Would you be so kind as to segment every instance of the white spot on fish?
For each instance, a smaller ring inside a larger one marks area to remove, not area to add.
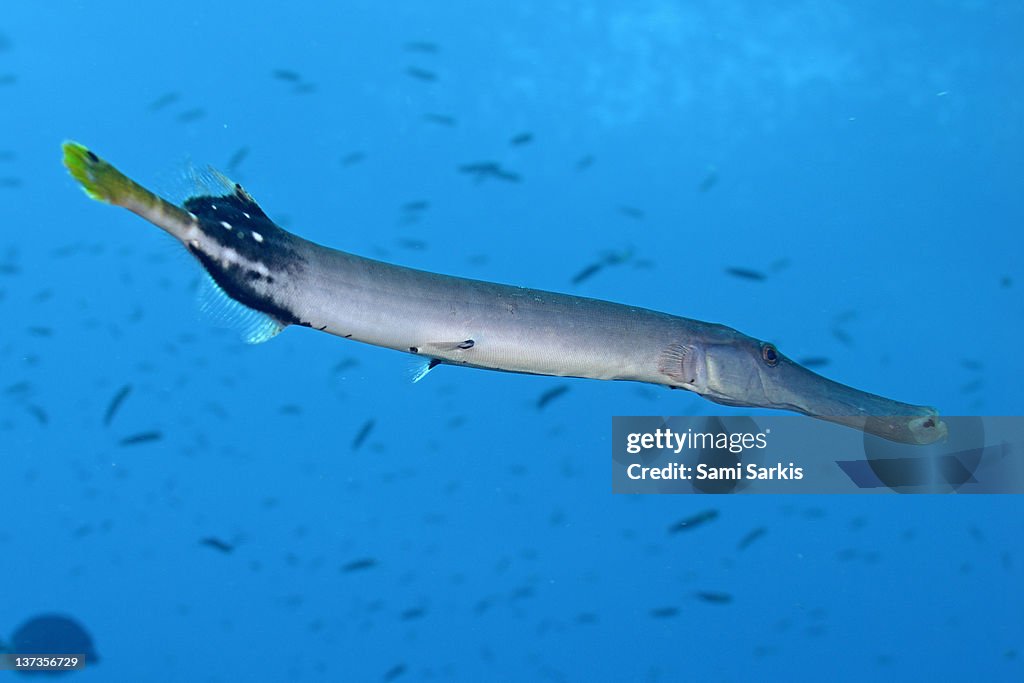
[[[211,205],[212,210],[217,210],[217,206],[215,205]]]
[[[227,248],[222,251],[221,260],[223,267],[228,267],[230,264],[238,262],[238,255],[236,251],[229,248]]]
[[[232,228],[231,224],[225,221],[221,221],[220,223],[222,227],[223,227],[228,230],[232,230]]]
[[[251,219],[251,217],[249,213],[243,212],[244,217],[247,219]]]
[[[198,217],[193,213],[192,212],[188,212],[189,217],[190,217],[193,222],[197,222],[198,221]]]
[[[263,236],[259,233],[254,231],[252,233],[253,238],[259,243],[262,243],[264,240]]]

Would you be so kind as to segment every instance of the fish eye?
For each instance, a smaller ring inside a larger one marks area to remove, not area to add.
[[[779,358],[778,352],[774,345],[767,343],[763,343],[761,349],[762,358],[769,367],[773,367],[777,365]]]

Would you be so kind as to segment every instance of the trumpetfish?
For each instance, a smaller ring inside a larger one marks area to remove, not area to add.
[[[691,391],[718,404],[787,410],[851,427],[897,442],[925,445],[946,437],[948,429],[934,408],[895,401],[827,379],[782,354],[772,343],[752,338],[730,327],[613,302],[439,274],[396,265],[321,246],[280,228],[242,187],[217,173],[215,187],[175,205],[141,186],[81,144],[68,141],[63,146],[65,166],[91,198],[128,209],[175,237],[199,262],[221,293],[248,315],[246,342],[263,343],[291,324],[422,357],[423,365],[417,379],[440,364],[540,375],[634,381]]]

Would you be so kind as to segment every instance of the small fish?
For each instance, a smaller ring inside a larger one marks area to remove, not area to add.
[[[28,328],[28,333],[33,336],[38,337],[50,337],[53,335],[53,331],[51,328],[43,326],[33,326]]]
[[[419,607],[404,609],[400,615],[400,620],[407,621],[417,619],[425,615],[426,611],[423,607]]]
[[[275,79],[291,83],[300,83],[302,80],[302,76],[296,71],[289,69],[276,69],[272,71],[272,75]]]
[[[628,261],[633,257],[633,248],[628,248],[624,250],[616,252],[615,251],[605,252],[601,260],[590,264],[577,273],[571,280],[572,284],[579,284],[591,278],[607,266],[612,266],[619,265]]]
[[[668,530],[670,534],[685,531],[689,531],[718,518],[719,512],[715,509],[708,509],[691,516],[683,519],[670,526]]]
[[[353,358],[345,358],[338,362],[332,369],[332,373],[340,373],[359,365],[359,361]]]
[[[371,418],[364,423],[354,438],[351,446],[353,451],[357,451],[368,437],[375,425],[375,419]]]
[[[518,183],[521,179],[521,175],[513,172],[498,168],[492,175],[496,178],[509,182]]]
[[[478,182],[490,177],[513,182],[519,182],[522,176],[502,168],[497,162],[489,161],[482,161],[468,164],[463,164],[458,167],[459,172],[475,176]]]
[[[225,554],[230,554],[234,549],[233,545],[214,537],[207,537],[200,540],[200,545],[211,548]]]
[[[499,163],[494,161],[479,161],[460,165],[457,170],[462,173],[471,174],[484,174],[492,172],[500,167]]]
[[[11,188],[9,189],[17,188],[22,186],[22,182],[21,178],[10,176],[6,177],[0,177],[0,188]]]
[[[119,442],[119,446],[131,446],[159,441],[163,439],[162,431],[154,430],[139,433],[122,438]]]
[[[718,172],[716,166],[710,166],[706,174],[699,184],[697,190],[702,193],[706,192],[713,188],[718,182]]]
[[[341,160],[342,166],[351,166],[366,160],[366,153],[355,151],[344,156]]]
[[[575,167],[577,171],[582,171],[588,168],[594,163],[595,159],[592,155],[585,155],[576,161]]]
[[[632,247],[629,247],[621,251],[609,251],[604,253],[603,258],[605,264],[610,265],[618,265],[628,261],[634,256],[634,251]]]
[[[402,238],[398,240],[399,246],[406,249],[418,251],[425,250],[428,246],[426,242],[422,240],[407,238]]]
[[[104,426],[109,426],[118,411],[132,390],[132,384],[126,384],[119,389],[112,398],[105,413],[103,422]]]
[[[449,127],[453,127],[457,125],[457,121],[455,117],[448,115],[429,113],[422,116],[424,121],[435,124]]]
[[[426,41],[409,41],[404,44],[404,49],[409,52],[414,52],[430,54],[437,54],[440,50],[438,44]]]
[[[705,591],[699,591],[695,593],[695,597],[705,602],[716,604],[728,604],[733,601],[733,597],[731,594],[723,592]]]
[[[623,205],[618,207],[619,213],[635,220],[643,220],[645,217],[645,213],[643,210],[636,207]]]
[[[12,150],[0,150],[0,162],[8,162],[12,161],[16,159],[16,153]]]
[[[226,167],[227,171],[236,171],[242,162],[246,159],[251,149],[247,146],[243,146],[234,152],[227,162]]]
[[[972,359],[962,359],[960,363],[962,367],[973,372],[977,372],[983,370],[984,364],[980,361]]]
[[[525,145],[531,143],[534,137],[532,133],[527,132],[523,132],[516,135],[510,139],[510,144],[514,146],[520,146]]]
[[[177,115],[176,120],[182,123],[190,123],[201,119],[206,116],[206,111],[202,108],[193,108],[182,112]]]
[[[346,573],[369,569],[377,566],[377,561],[373,558],[361,558],[359,559],[353,560],[343,565],[340,571]]]
[[[543,409],[551,402],[568,392],[570,388],[568,384],[561,384],[546,391],[539,396],[536,402],[536,407],[538,411]]]
[[[31,415],[32,414],[41,425],[47,425],[49,421],[48,415],[44,409],[36,405],[29,405],[25,407]]]
[[[531,598],[535,596],[535,591],[533,586],[527,585],[523,585],[513,591],[510,597],[510,601],[514,601]]]
[[[390,668],[384,675],[382,679],[385,683],[395,680],[406,672],[406,664],[400,663]]]
[[[650,609],[650,616],[654,618],[669,618],[677,616],[679,613],[679,609],[675,607],[662,607],[658,608]]]
[[[766,527],[757,527],[749,532],[741,539],[737,545],[737,550],[744,550],[767,533]]]
[[[0,75],[0,86],[6,86],[13,85],[17,80],[17,76],[12,73],[8,73]]]
[[[766,279],[766,275],[760,271],[739,267],[730,267],[725,269],[726,273],[735,277],[752,281],[763,281]]]
[[[438,80],[437,74],[428,70],[416,67],[408,67],[406,70],[406,74],[414,78],[422,81],[431,82]]]
[[[579,284],[594,276],[605,267],[606,263],[602,260],[591,264],[587,266],[577,273],[571,280],[571,284]]]
[[[62,246],[52,249],[50,253],[53,258],[63,258],[78,254],[84,249],[84,244],[79,243]]]
[[[401,208],[403,212],[420,212],[425,210],[430,207],[430,202],[425,200],[417,200],[404,203]]]
[[[854,548],[845,548],[836,553],[837,560],[845,562],[857,559],[860,555],[859,551]]]
[[[852,337],[845,331],[835,326],[831,331],[833,337],[848,347],[853,347],[853,342]]]
[[[31,382],[24,380],[7,386],[4,391],[5,394],[26,396],[31,393],[32,389]]]
[[[177,92],[168,92],[154,100],[146,107],[150,111],[158,111],[176,102],[180,99],[180,94]]]

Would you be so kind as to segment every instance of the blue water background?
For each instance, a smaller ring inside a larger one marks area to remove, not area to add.
[[[225,165],[240,148],[249,150],[233,174],[287,228],[323,244],[424,269],[620,301],[727,325],[775,342],[791,357],[829,357],[824,374],[866,390],[958,414],[1021,414],[1024,257],[1024,8],[1014,2],[698,2],[212,3],[8,3],[0,21],[0,178],[0,314],[0,640],[34,613],[64,611],[88,626],[103,661],[74,681],[543,680],[1021,680],[1024,676],[1024,512],[1018,497],[613,497],[609,482],[610,415],[733,413],[686,393],[630,384],[520,376],[443,367],[413,386],[410,357],[298,328],[251,348],[194,312],[199,269],[181,247],[144,221],[86,198],[60,165],[59,142],[77,138],[154,190],[181,195],[185,163]],[[459,165],[495,159],[523,180],[475,182]],[[610,250],[634,256],[574,286],[571,277]],[[673,522],[712,507],[721,515],[693,532],[668,534]],[[127,383],[134,389],[108,427],[102,421],[112,396]],[[151,429],[164,440],[125,448],[118,440]],[[538,411],[538,396],[565,383],[570,390]],[[730,276],[730,266],[765,272],[762,282]],[[701,601],[699,591],[729,592],[729,605]],[[744,551],[736,544],[757,526],[768,532]],[[421,200],[430,205],[412,222],[402,204]],[[229,554],[199,543],[210,536],[234,546]],[[371,418],[375,426],[357,451],[352,440]],[[454,127],[424,120],[426,113],[455,117]],[[364,557],[376,561],[368,570],[341,570]],[[298,85],[273,74],[284,68],[301,76]],[[434,54],[407,44],[436,43]]]

